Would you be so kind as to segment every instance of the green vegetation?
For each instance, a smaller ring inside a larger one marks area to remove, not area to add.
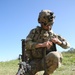
[[[0,75],[15,75],[16,71],[17,73],[18,67],[18,60],[12,60],[10,61],[4,62],[0,62]]]
[[[63,59],[62,66],[56,70],[54,74],[51,75],[75,75],[75,53],[73,53],[65,52],[67,53],[63,53],[63,57],[65,57]]]
[[[63,57],[63,62],[61,67],[56,70],[52,75],[75,75],[75,53],[65,52],[62,53],[64,58]],[[20,61],[16,60],[12,60],[10,61],[4,62],[0,62],[0,75],[15,75],[18,69],[18,62]],[[41,75],[42,75],[42,73],[38,74]]]

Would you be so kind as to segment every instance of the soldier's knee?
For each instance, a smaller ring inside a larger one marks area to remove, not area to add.
[[[59,58],[63,55],[62,54],[56,51],[52,51],[54,52],[50,52],[50,55],[55,56],[53,57]]]
[[[63,58],[61,53],[60,53],[56,51],[57,52],[53,51],[55,52],[51,52],[47,55],[46,60],[48,64],[52,62],[53,63],[55,63],[59,66],[57,67],[61,66],[62,58]]]
[[[48,56],[46,60],[47,60],[47,70],[48,74],[50,74],[54,72],[61,64],[61,60],[62,58],[60,53],[56,52],[51,52],[46,56]]]
[[[57,52],[53,52],[51,53],[53,57],[53,61],[57,63],[59,68],[60,65],[61,66],[62,61],[63,57],[61,53]]]

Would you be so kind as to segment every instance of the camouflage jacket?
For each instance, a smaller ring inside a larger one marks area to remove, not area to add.
[[[39,27],[35,27],[37,28],[31,30],[29,34],[26,38],[26,51],[27,51],[29,55],[28,54],[29,58],[42,58],[43,57],[42,52],[43,51],[42,48],[37,48],[36,50],[35,46],[36,44],[45,42],[46,41],[50,40],[55,37],[57,37],[61,42],[62,40],[62,45],[60,45],[61,47],[65,49],[69,47],[69,43],[63,38],[61,36],[54,33],[53,32],[52,30],[47,31],[42,29],[40,28],[42,27],[37,26]],[[48,51],[56,51],[56,48],[54,42],[53,45]],[[65,43],[65,44],[64,45],[64,43]],[[43,47],[43,49],[44,49],[44,48]]]

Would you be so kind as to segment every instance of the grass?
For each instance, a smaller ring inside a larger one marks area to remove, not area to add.
[[[75,53],[63,53],[63,58],[64,56],[62,66],[55,71],[52,75],[75,75]],[[18,69],[18,62],[20,61],[16,60],[10,60],[12,61],[0,62],[0,75],[15,75]],[[42,73],[41,71],[39,75],[42,75]]]
[[[55,71],[54,74],[51,75],[75,75],[75,53],[63,53],[63,57],[64,55],[62,66]]]
[[[10,61],[4,62],[0,62],[0,75],[15,75],[16,71],[17,73],[18,65],[18,60],[12,60]]]

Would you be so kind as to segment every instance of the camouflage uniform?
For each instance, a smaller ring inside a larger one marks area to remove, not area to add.
[[[48,31],[46,31],[42,29],[40,28],[42,27],[38,27],[32,30],[31,31],[29,35],[27,36],[26,41],[26,48],[29,55],[28,55],[31,61],[30,62],[31,66],[32,64],[32,69],[35,75],[36,72],[44,69],[44,65],[43,60],[44,62],[43,56],[43,52],[41,52],[45,49],[43,48],[44,49],[40,48],[36,49],[35,46],[36,44],[44,42],[44,38],[42,37],[45,37],[46,39],[45,34],[49,35],[47,37],[47,40],[51,40],[49,39],[56,37],[63,42],[66,42],[66,44],[65,46],[62,42],[62,45],[59,45],[63,48],[68,48],[69,46],[65,39],[60,36],[53,33],[52,30]],[[53,45],[48,51],[47,49],[46,61],[47,69],[48,73],[52,73],[59,65],[61,62],[62,57],[61,53],[57,52],[55,48],[56,48],[54,43]]]
[[[65,49],[69,47],[69,45],[67,41],[59,35],[58,35],[52,32],[54,31],[50,30],[47,31],[43,29],[39,26],[31,30],[29,34],[26,39],[26,50],[29,58],[29,62],[31,66],[31,73],[33,73],[29,75],[34,75],[39,71],[45,70],[43,69],[46,68],[46,72],[48,73],[44,74],[46,73],[43,74],[46,75],[52,74],[56,69],[57,68],[60,66],[62,59],[62,54],[58,52],[57,53],[56,44],[53,43],[52,47],[50,49],[42,48],[35,48],[35,45],[39,43],[42,43],[49,40],[49,41],[53,38],[55,37],[59,39],[61,42],[62,40],[62,44],[60,45],[58,45]],[[44,62],[44,58],[43,51],[46,49],[45,64]],[[47,65],[46,66],[46,67],[43,66]]]

